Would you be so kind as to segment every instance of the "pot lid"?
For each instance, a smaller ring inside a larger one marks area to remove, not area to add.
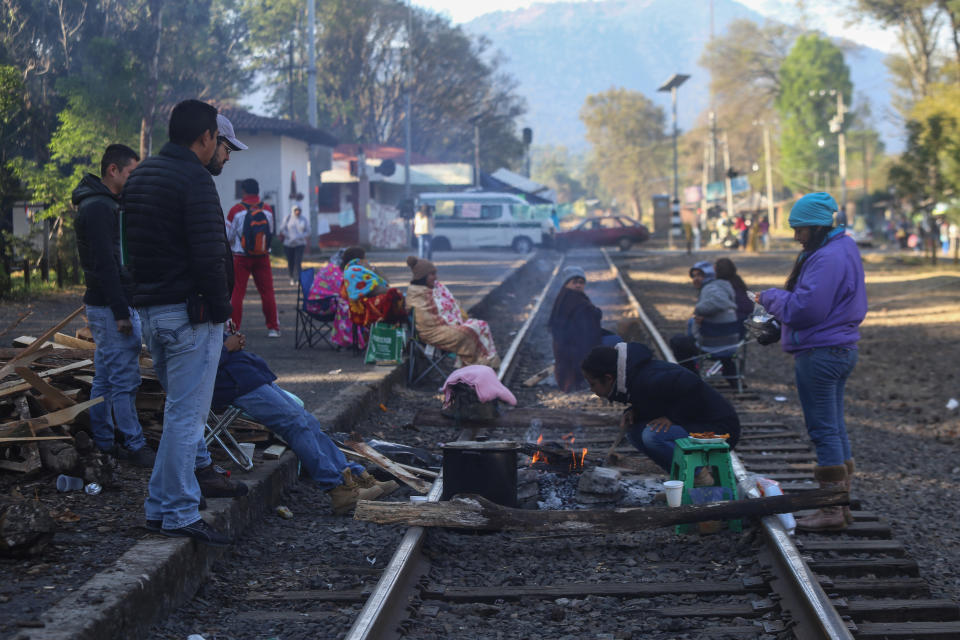
[[[518,443],[514,441],[456,441],[442,444],[443,449],[469,450],[484,451],[502,451],[517,450],[520,448]]]

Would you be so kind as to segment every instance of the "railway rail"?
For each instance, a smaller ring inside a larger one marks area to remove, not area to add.
[[[758,528],[764,541],[763,566],[759,573],[742,575],[738,583],[713,584],[701,591],[684,582],[630,582],[572,583],[562,578],[550,584],[441,586],[428,581],[403,590],[399,581],[380,582],[390,595],[375,592],[346,638],[353,640],[399,636],[420,637],[414,618],[435,615],[439,603],[479,603],[526,599],[551,599],[557,602],[591,596],[629,598],[651,594],[677,597],[734,592],[749,595],[749,603],[726,605],[711,601],[679,607],[653,607],[645,612],[673,619],[713,619],[709,624],[671,625],[668,634],[684,633],[693,637],[746,637],[769,636],[839,640],[857,638],[960,638],[960,612],[955,602],[923,598],[925,587],[914,561],[903,557],[903,547],[890,539],[890,529],[874,514],[860,510],[854,501],[855,524],[841,536],[789,535],[775,515],[762,518]],[[748,483],[753,472],[781,482],[785,493],[816,488],[812,481],[813,453],[804,434],[783,424],[773,422],[746,426],[738,453],[731,454],[741,491],[759,495]],[[633,310],[664,359],[675,362],[672,352],[609,255],[603,250],[604,260]],[[476,542],[463,534],[444,532],[434,535],[439,543],[428,547],[430,558],[457,558]],[[483,538],[490,555],[479,560],[496,561],[523,536],[499,534]],[[503,380],[539,310],[539,301],[512,345],[500,376]],[[420,567],[420,576],[426,574],[424,555],[402,548],[393,560]],[[754,624],[716,626],[716,619],[754,619]],[[674,571],[695,573],[704,569],[696,564],[675,563]],[[545,299],[561,266],[559,262],[539,299]],[[749,412],[752,394],[744,394],[738,410]],[[426,532],[415,526],[419,542],[415,551],[421,551]],[[480,630],[461,627],[452,631],[465,637]],[[390,618],[399,625],[393,629],[374,621]],[[493,432],[489,437],[516,437],[516,433],[499,433]],[[438,499],[440,492],[435,484],[430,499]],[[593,441],[607,443],[594,431]],[[610,564],[618,562],[615,552],[610,554]],[[397,621],[396,611],[404,611],[403,620]],[[892,599],[883,597],[892,595],[911,596]]]
[[[531,535],[515,532],[478,533],[413,527],[404,531],[389,561],[369,574],[380,577],[373,588],[259,594],[256,601],[287,609],[290,619],[306,622],[332,619],[335,607],[364,602],[349,627],[325,628],[325,633],[307,632],[301,637],[390,638],[670,638],[857,639],[906,638],[943,639],[960,637],[960,609],[954,601],[931,598],[914,562],[884,520],[853,498],[854,525],[840,534],[788,536],[777,517],[765,517],[739,534],[677,536],[672,529],[596,536]],[[779,481],[785,494],[816,489],[812,476],[814,456],[801,425],[770,418],[761,395],[749,392],[729,396],[742,416],[743,434],[733,461],[742,492],[749,493],[751,472]],[[574,434],[577,445],[603,452],[620,437],[614,416],[593,402],[577,408],[552,409],[549,392],[512,386],[522,407],[505,414],[512,417],[483,431],[491,439],[523,440],[535,432],[554,443]],[[628,279],[605,252],[581,251],[566,254],[589,273],[591,299],[614,316],[640,318],[649,337],[667,360],[673,358],[656,325],[656,314],[643,312],[644,289]],[[549,339],[544,336],[542,302],[552,299],[562,258],[555,265],[505,355],[500,377],[508,384],[542,369],[551,359]],[[536,486],[532,501],[567,500],[576,494],[576,472],[530,467],[521,480]],[[435,411],[422,411],[413,422],[423,439],[437,442],[474,436],[470,429],[459,433]],[[427,499],[438,500],[442,493],[442,475],[434,482]],[[638,472],[654,477],[661,472],[639,464]],[[638,251],[617,260],[651,259]],[[636,453],[626,443],[617,453]]]

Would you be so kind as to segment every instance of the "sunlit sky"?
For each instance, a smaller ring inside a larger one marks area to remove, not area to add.
[[[805,3],[808,7],[807,26],[821,30],[831,35],[848,39],[889,53],[896,49],[895,36],[891,30],[884,30],[868,24],[851,24],[850,14],[841,7],[848,3],[826,0],[809,0]],[[485,13],[501,10],[513,10],[527,7],[536,3],[531,0],[484,0],[480,2],[471,2],[467,0],[411,0],[415,6],[425,7],[449,16],[454,23],[466,22]],[[796,0],[738,0],[743,4],[763,15],[787,22],[799,22],[800,18]],[[594,0],[537,0],[543,3],[581,1],[588,2]],[[710,0],[699,0],[706,8]]]

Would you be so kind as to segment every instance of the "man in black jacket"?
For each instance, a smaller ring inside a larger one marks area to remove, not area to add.
[[[155,454],[146,443],[135,407],[136,392],[140,385],[139,357],[141,348],[141,325],[139,316],[130,303],[130,280],[121,263],[119,213],[119,196],[128,177],[139,161],[139,155],[123,144],[112,144],[105,150],[100,163],[101,178],[88,173],[73,191],[72,201],[78,208],[75,226],[80,264],[84,271],[86,286],[84,299],[88,324],[96,344],[95,361],[96,369],[90,396],[104,398],[104,402],[91,408],[89,413],[94,442],[103,451],[110,452],[137,465],[149,468],[153,465]],[[123,444],[116,445],[111,412]]]
[[[194,469],[203,427],[210,405],[222,341],[223,324],[231,312],[226,262],[226,236],[218,194],[207,166],[216,151],[218,132],[216,108],[197,100],[187,100],[175,106],[170,116],[168,141],[157,155],[144,160],[131,175],[123,191],[123,201],[127,262],[133,281],[133,304],[141,316],[144,337],[154,362],[155,370],[167,393],[162,436],[145,503],[147,521],[161,521],[164,534],[191,537],[219,547],[231,541],[205,523],[198,512],[202,492]]]

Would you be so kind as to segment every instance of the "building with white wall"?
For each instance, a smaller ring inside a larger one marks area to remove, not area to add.
[[[251,177],[259,181],[261,198],[276,211],[278,224],[282,224],[296,203],[300,205],[305,214],[309,214],[309,179],[311,170],[321,172],[331,168],[333,147],[338,143],[332,135],[318,128],[294,121],[257,115],[235,107],[221,107],[219,111],[231,121],[237,138],[248,146],[248,150],[232,152],[221,174],[215,181],[225,213],[240,199],[239,182]],[[312,168],[309,154],[310,144],[318,145],[319,151]]]

